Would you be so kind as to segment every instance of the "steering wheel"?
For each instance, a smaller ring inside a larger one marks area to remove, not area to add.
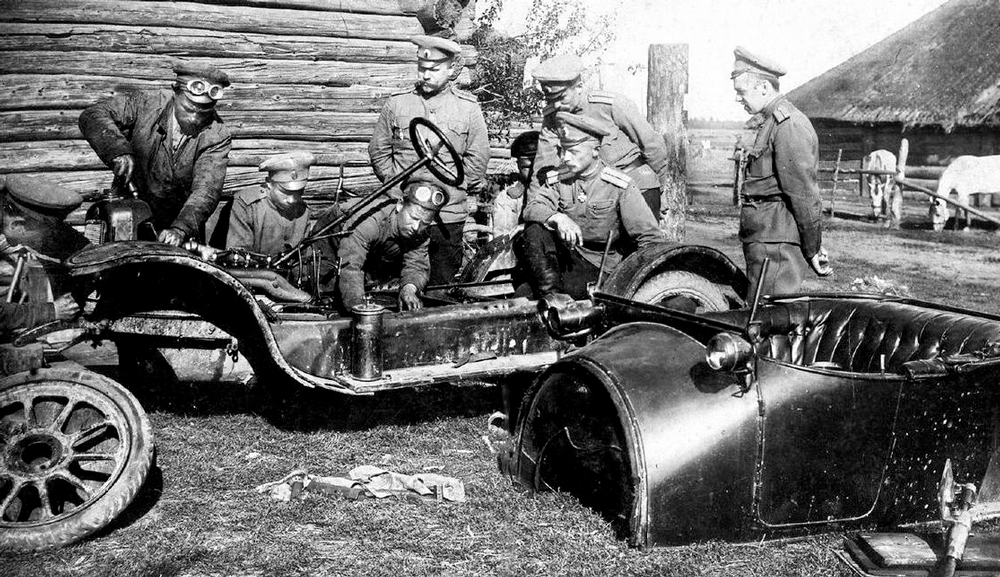
[[[460,156],[441,130],[427,119],[420,117],[415,117],[409,124],[409,133],[411,141],[417,154],[420,159],[429,159],[427,166],[429,171],[446,185],[457,186],[464,181],[464,166]],[[436,136],[439,142],[434,144],[422,138],[418,131],[419,126],[426,127]],[[450,156],[454,166],[454,170],[445,165],[440,159],[439,150],[442,144]]]

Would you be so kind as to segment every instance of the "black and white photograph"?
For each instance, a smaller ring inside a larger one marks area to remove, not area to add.
[[[7,577],[795,576],[988,577],[1000,570],[1000,0],[0,0],[0,575]]]

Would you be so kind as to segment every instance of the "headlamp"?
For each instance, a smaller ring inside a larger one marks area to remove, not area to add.
[[[711,369],[718,371],[737,372],[747,369],[752,356],[752,348],[749,342],[738,336],[727,332],[722,332],[711,338],[706,347],[705,361]]]

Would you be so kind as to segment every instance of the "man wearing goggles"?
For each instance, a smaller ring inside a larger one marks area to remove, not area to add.
[[[635,244],[641,247],[665,240],[653,215],[635,183],[622,171],[605,165],[601,157],[602,140],[612,134],[611,127],[589,117],[561,111],[554,116],[561,167],[545,173],[543,185],[529,195],[524,211],[525,228],[515,247],[520,261],[527,264],[531,288],[537,298],[556,293],[566,293],[576,299],[587,298],[587,284],[598,278],[604,248],[610,235],[613,245],[604,264],[606,274],[611,272]],[[624,230],[627,234],[619,239],[619,230]]]
[[[429,245],[428,231],[435,223],[442,208],[448,205],[449,195],[435,182],[419,180],[410,182],[402,188],[402,198],[394,203],[388,203],[359,221],[347,221],[343,230],[352,230],[348,236],[332,238],[321,244],[326,261],[340,263],[336,291],[343,309],[348,311],[363,301],[366,287],[394,282],[398,278],[400,285],[398,297],[400,310],[418,309],[423,306],[418,294],[426,287],[430,276]],[[317,229],[334,220],[340,213],[336,206],[319,218]]]
[[[225,73],[213,67],[189,62],[180,62],[173,68],[176,78],[171,91],[121,94],[88,107],[80,116],[79,123],[81,131],[99,157],[109,166],[119,181],[134,184],[140,198],[150,205],[153,223],[161,242],[178,246],[191,237],[202,240],[204,223],[216,208],[222,191],[231,143],[231,135],[217,115],[215,105],[231,82]]]
[[[601,158],[607,165],[625,172],[642,192],[655,218],[659,221],[662,189],[671,182],[667,153],[663,137],[655,131],[631,100],[618,93],[590,90],[584,87],[582,80],[584,69],[582,60],[578,56],[562,55],[542,62],[532,73],[546,102],[543,117],[541,136],[534,165],[537,172],[560,165],[556,149],[557,144],[555,112],[560,111],[570,112],[597,120],[608,126],[611,131],[601,149]]]
[[[315,155],[306,151],[295,151],[270,157],[259,165],[259,170],[269,173],[264,182],[258,187],[248,187],[234,196],[227,234],[226,248],[244,248],[252,252],[264,254],[279,254],[298,244],[309,231],[310,211],[302,197],[308,183],[309,169],[316,162]]]

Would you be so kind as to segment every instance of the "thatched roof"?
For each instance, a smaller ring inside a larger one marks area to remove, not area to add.
[[[981,126],[1000,127],[1000,0],[952,0],[868,49],[789,93],[789,97],[807,116],[861,123],[892,122],[907,125],[940,125],[949,131],[958,126]]]

